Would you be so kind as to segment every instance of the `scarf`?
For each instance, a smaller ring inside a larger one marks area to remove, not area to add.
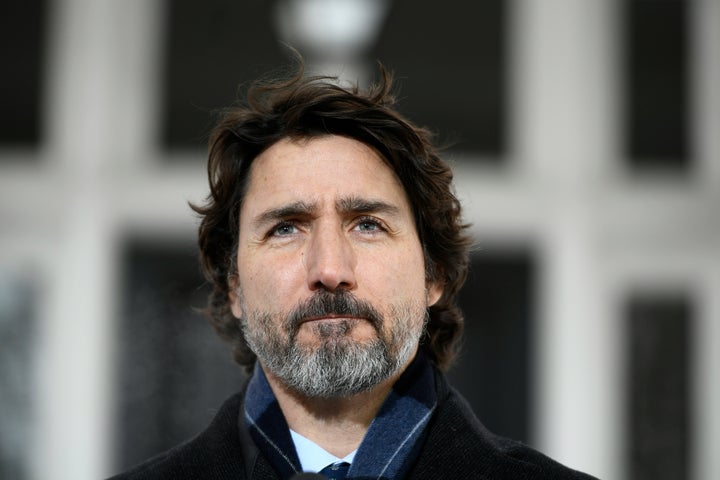
[[[433,367],[421,350],[397,381],[372,422],[358,449],[346,478],[367,479],[399,479],[404,477],[419,454],[425,435],[427,426],[437,403]],[[281,478],[285,479],[300,472],[300,463],[285,419],[262,369],[257,365],[248,385],[245,402],[244,420],[258,448],[270,462]]]

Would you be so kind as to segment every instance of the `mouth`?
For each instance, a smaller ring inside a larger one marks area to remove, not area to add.
[[[317,316],[305,318],[300,321],[299,324],[300,325],[307,323],[331,323],[350,322],[354,323],[358,321],[363,320],[368,321],[363,317],[359,317],[340,314],[326,314],[328,315]]]
[[[376,331],[380,331],[383,321],[382,316],[369,302],[358,299],[348,292],[341,290],[335,293],[320,291],[299,304],[288,316],[286,322],[288,331],[297,332],[304,324],[308,324],[306,328],[311,327],[327,330],[342,330],[349,332],[358,328],[364,331],[366,323]]]

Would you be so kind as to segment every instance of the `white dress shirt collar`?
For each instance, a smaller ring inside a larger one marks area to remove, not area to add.
[[[346,462],[351,464],[357,451],[357,449],[343,458],[336,457],[312,441],[290,429],[291,435],[301,466],[303,472],[312,472],[316,473],[331,464],[339,462]]]

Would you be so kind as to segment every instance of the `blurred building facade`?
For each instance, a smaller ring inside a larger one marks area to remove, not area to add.
[[[194,244],[197,222],[186,202],[201,202],[206,192],[203,143],[216,109],[234,102],[240,84],[287,62],[286,42],[301,51],[313,71],[337,74],[345,81],[372,82],[376,58],[395,71],[400,81],[400,110],[437,131],[456,172],[457,189],[476,240],[469,280],[460,300],[468,318],[465,350],[450,377],[490,429],[528,442],[562,462],[605,479],[719,478],[720,467],[720,219],[720,1],[626,0],[579,2],[572,0],[454,1],[367,0],[188,1],[34,0],[5,8],[0,37],[7,69],[0,94],[7,110],[0,125],[0,439],[0,478],[96,479],[111,474],[183,440],[204,426],[224,397],[238,388],[243,376],[199,312],[208,289],[199,272]]]

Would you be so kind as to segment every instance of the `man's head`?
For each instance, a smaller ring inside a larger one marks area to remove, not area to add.
[[[344,136],[327,135],[308,139],[282,139],[260,154],[251,168],[249,185],[241,205],[236,276],[230,294],[232,312],[241,322],[245,338],[265,368],[286,385],[308,397],[330,397],[347,396],[362,392],[401,371],[415,352],[424,326],[427,306],[436,302],[443,290],[440,281],[426,281],[424,256],[407,196],[394,173],[371,147]]]
[[[387,375],[414,353],[418,340],[434,362],[443,368],[451,362],[462,327],[462,317],[454,302],[466,275],[468,239],[461,221],[459,204],[452,191],[452,172],[437,154],[426,131],[413,125],[392,108],[391,82],[383,70],[382,81],[365,94],[342,88],[320,78],[308,79],[299,74],[290,79],[253,85],[249,91],[246,105],[228,109],[211,135],[208,170],[211,192],[206,205],[194,207],[202,216],[199,241],[204,269],[213,286],[209,309],[215,329],[233,344],[236,361],[250,367],[258,354],[265,367],[277,370],[284,366],[288,376],[299,366],[314,360],[316,371],[324,372],[351,353],[355,361],[337,368],[331,385],[380,358],[381,364],[350,376]],[[344,393],[367,387],[347,384]]]

